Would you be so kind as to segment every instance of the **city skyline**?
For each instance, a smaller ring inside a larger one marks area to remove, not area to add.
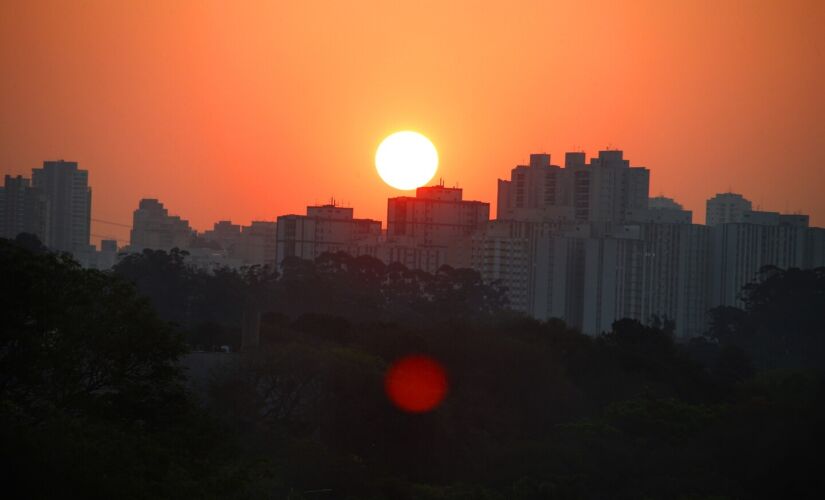
[[[557,317],[590,336],[609,330],[614,321],[625,317],[651,324],[662,318],[674,322],[676,335],[684,338],[701,334],[708,325],[707,311],[715,307],[742,305],[740,290],[766,266],[788,269],[816,269],[825,263],[825,229],[810,225],[810,215],[761,210],[741,194],[721,193],[706,199],[707,224],[693,224],[693,213],[671,198],[650,195],[651,171],[630,161],[621,150],[602,150],[589,160],[585,152],[568,152],[559,166],[548,153],[531,154],[528,163],[511,168],[510,179],[497,179],[497,211],[491,220],[490,202],[465,198],[463,189],[443,184],[417,187],[414,195],[387,198],[387,222],[355,216],[355,209],[331,202],[306,206],[305,213],[278,214],[276,221],[254,221],[246,226],[221,218],[208,230],[196,231],[182,215],[173,213],[157,198],[142,198],[133,213],[129,242],[119,249],[116,241],[102,239],[99,251],[89,244],[92,198],[87,173],[76,162],[44,161],[44,169],[32,169],[33,183],[23,177],[6,176],[0,195],[0,236],[12,237],[21,232],[33,232],[52,250],[70,250],[84,267],[104,269],[147,250],[184,250],[187,264],[209,273],[255,265],[286,272],[289,259],[299,258],[313,264],[340,254],[437,276],[450,268],[476,273],[480,282],[501,288],[511,310],[542,321]],[[402,155],[398,160],[403,169],[418,167]]]
[[[658,3],[591,7],[558,3],[469,9],[459,3],[414,5],[239,5],[136,3],[29,3],[16,5],[1,17],[0,65],[6,77],[0,86],[0,167],[3,173],[23,174],[43,160],[63,158],[81,163],[100,192],[94,218],[124,222],[142,197],[154,197],[187,214],[194,227],[204,231],[212,221],[226,218],[242,223],[295,211],[333,196],[358,208],[361,216],[384,220],[384,200],[397,193],[377,178],[371,157],[380,140],[396,130],[415,129],[431,138],[441,154],[440,177],[495,206],[496,179],[534,152],[595,151],[611,145],[626,150],[639,163],[656,171],[650,194],[674,197],[701,220],[706,197],[727,190],[743,193],[764,209],[810,213],[813,225],[825,225],[825,206],[819,193],[824,182],[825,151],[817,146],[825,134],[822,55],[825,43],[818,33],[825,11],[821,2],[774,3],[664,6]]]
[[[376,220],[382,222],[382,231],[387,229],[387,212],[386,203],[382,216],[374,217],[364,215],[359,200],[349,200],[341,201],[340,197],[330,196],[325,199],[321,196],[316,196],[312,201],[306,200],[300,204],[299,208],[247,219],[234,219],[224,215],[210,221],[204,221],[201,225],[195,224],[185,208],[171,207],[174,214],[185,219],[194,231],[199,234],[212,230],[215,224],[227,221],[247,226],[255,222],[273,222],[280,216],[303,213],[305,207],[331,205],[351,209],[358,209],[360,218]],[[786,211],[774,206],[764,206],[750,198],[748,193],[737,192],[731,188],[730,190],[709,193],[697,210],[688,206],[677,197],[663,193],[648,192],[648,200],[664,199],[676,202],[682,208],[692,213],[692,223],[706,225],[706,203],[715,197],[733,195],[744,199],[748,204],[748,210],[775,212],[791,215],[803,214],[809,216],[810,227],[822,227],[816,220],[814,214],[796,210]],[[111,239],[128,246],[131,237],[133,205],[125,218],[115,218],[102,216],[96,212],[92,203],[90,243],[99,247],[101,240]],[[622,149],[610,148],[598,151],[596,155],[590,155],[585,151],[566,152],[565,155],[581,156],[582,160],[598,159],[601,153],[613,151],[623,153]],[[490,220],[498,219],[500,198],[498,194],[490,199],[479,199],[490,205]],[[393,190],[385,200],[399,196],[411,196],[416,190]],[[169,207],[165,199],[147,194],[134,201],[137,206],[144,200],[158,200]],[[446,185],[450,187],[459,187],[460,183],[449,184],[440,179],[434,179],[424,186]],[[46,160],[40,164],[65,162],[86,167],[79,162],[62,159]],[[29,170],[9,175],[26,178],[38,167]],[[529,153],[529,157],[543,157],[554,158],[551,153]],[[513,165],[509,168],[524,168],[531,164],[532,159],[525,162]],[[502,175],[496,179],[500,185],[506,176]],[[95,201],[99,204],[101,195],[99,191]],[[650,185],[653,185],[654,175],[650,175]],[[89,187],[93,185],[89,179]]]

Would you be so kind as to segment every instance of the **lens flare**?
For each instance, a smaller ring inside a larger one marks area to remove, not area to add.
[[[385,390],[390,400],[401,410],[412,413],[422,413],[430,411],[440,404],[446,395],[448,386],[446,372],[440,363],[425,355],[410,355],[395,361],[388,370],[385,379]]]

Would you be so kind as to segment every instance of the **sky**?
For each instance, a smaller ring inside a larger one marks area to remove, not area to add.
[[[825,1],[501,1],[232,1],[3,1],[0,5],[0,171],[27,175],[44,160],[72,159],[88,170],[93,191],[93,218],[128,224],[140,198],[157,198],[202,231],[218,220],[270,220],[331,199],[355,209],[355,216],[385,220],[387,197],[411,194],[392,189],[378,177],[373,160],[378,143],[393,131],[411,129],[428,136],[440,152],[438,178],[463,188],[465,199],[489,201],[495,214],[496,181],[535,152],[550,152],[554,163],[562,165],[564,151],[582,150],[593,156],[606,147],[623,149],[633,165],[651,169],[651,195],[673,196],[703,222],[705,200],[718,192],[741,192],[763,210],[809,213],[813,225],[825,224]],[[127,240],[128,228],[93,222],[92,234]]]

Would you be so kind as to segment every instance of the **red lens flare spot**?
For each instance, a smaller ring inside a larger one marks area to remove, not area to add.
[[[443,400],[447,392],[447,379],[445,371],[439,363],[430,357],[422,355],[410,355],[395,361],[388,370],[385,379],[385,389],[389,398],[401,410],[413,413],[422,413],[432,410]]]

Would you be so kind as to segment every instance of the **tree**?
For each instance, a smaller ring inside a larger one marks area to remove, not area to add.
[[[230,455],[220,449],[225,443],[212,423],[194,405],[184,389],[178,357],[186,351],[182,339],[154,313],[147,299],[140,297],[130,282],[95,270],[84,270],[66,254],[35,253],[6,240],[0,240],[0,310],[3,322],[0,332],[0,437],[5,445],[1,466],[7,491],[26,491],[29,497],[56,497],[68,494],[90,498],[170,498],[224,496],[228,482],[241,492],[245,484],[226,469],[224,460]]]

